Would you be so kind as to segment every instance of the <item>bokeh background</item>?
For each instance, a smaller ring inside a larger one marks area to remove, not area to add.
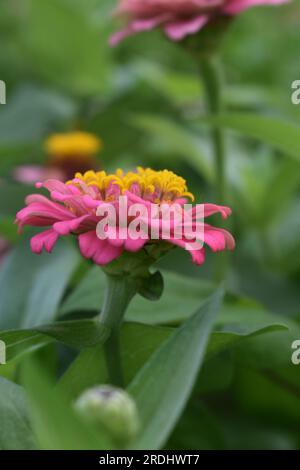
[[[13,223],[15,214],[23,205],[25,195],[32,192],[33,186],[14,181],[15,168],[27,164],[47,165],[44,141],[53,133],[78,129],[94,133],[104,141],[104,149],[99,155],[99,165],[109,171],[120,167],[128,169],[138,165],[161,169],[168,168],[184,176],[199,201],[214,202],[214,170],[207,123],[202,120],[205,113],[203,92],[197,66],[181,47],[168,41],[157,31],[130,38],[115,49],[108,48],[108,37],[118,26],[110,16],[115,3],[111,0],[2,0],[0,8],[0,79],[7,83],[7,105],[0,105],[0,326],[1,330],[31,327],[51,321],[60,310],[60,316],[79,313],[80,305],[74,308],[74,290],[90,272],[90,264],[78,261],[78,255],[72,243],[60,244],[51,256],[35,257],[29,253],[28,231],[20,238]],[[228,191],[226,203],[234,210],[228,226],[236,238],[237,248],[227,259],[228,269],[226,275],[227,296],[223,314],[236,330],[256,325],[267,325],[269,321],[293,325],[292,333],[273,332],[247,339],[232,351],[213,357],[202,371],[196,399],[190,403],[168,445],[173,448],[254,448],[289,449],[300,448],[300,366],[291,365],[291,342],[300,338],[300,221],[300,162],[262,142],[229,130],[226,134]],[[279,8],[256,8],[243,14],[233,22],[222,44],[221,56],[224,68],[224,94],[228,111],[258,113],[296,124],[300,117],[300,107],[291,104],[291,83],[300,77],[300,5],[297,0]],[[206,296],[214,284],[213,273],[216,255],[210,256],[204,267],[194,267],[185,251],[174,250],[161,263],[161,268],[184,277],[186,282],[170,281],[164,302],[165,316],[156,323],[176,323],[185,312]],[[156,306],[143,304],[139,319],[154,324]],[[94,308],[80,296],[82,311],[88,312]],[[64,351],[60,374],[73,353]],[[0,373],[11,375],[11,370],[1,368]],[[136,319],[138,314],[131,312],[131,318]]]

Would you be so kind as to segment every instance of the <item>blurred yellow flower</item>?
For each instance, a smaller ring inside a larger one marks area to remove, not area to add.
[[[103,147],[103,141],[96,136],[90,133],[79,131],[74,131],[74,132],[55,134],[48,138],[45,143],[45,148],[52,164],[58,164],[70,158],[74,160],[78,159],[79,161],[88,160],[94,157],[97,153],[101,151]]]

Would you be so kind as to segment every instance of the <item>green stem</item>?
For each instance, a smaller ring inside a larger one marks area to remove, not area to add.
[[[221,68],[216,56],[210,55],[201,58],[201,73],[205,91],[207,108],[210,115],[214,117],[218,116],[223,110],[222,81],[222,77]],[[226,166],[225,151],[224,134],[221,128],[213,126],[211,132],[214,155],[215,175],[215,192],[216,202],[219,204],[225,204],[227,196],[226,177]],[[228,265],[228,257],[227,253],[221,253],[215,261],[214,272],[214,277],[217,282],[221,281],[225,278]]]
[[[127,307],[134,296],[136,292],[136,286],[134,281],[128,276],[123,276],[123,277],[107,275],[107,283],[104,301],[99,321],[108,330],[108,337],[104,345],[104,351],[106,362],[107,370],[110,382],[113,385],[121,387],[124,385],[121,360],[120,343],[120,329]]]
[[[121,357],[120,338],[119,330],[115,329],[110,332],[111,333],[104,345],[104,351],[106,363],[107,371],[109,378],[110,383],[118,387],[124,387],[124,379],[123,374]]]
[[[219,64],[214,56],[201,57],[201,73],[204,86],[208,111],[212,116],[216,116],[221,113],[223,108],[222,89],[222,78]],[[225,157],[225,150],[223,130],[217,127],[212,127],[212,139],[214,152],[215,170],[216,179],[215,184],[216,199],[219,204],[224,204],[226,197]]]

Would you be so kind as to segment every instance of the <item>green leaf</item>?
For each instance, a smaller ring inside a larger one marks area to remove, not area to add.
[[[107,337],[108,333],[108,328],[100,323],[98,318],[89,320],[83,320],[60,322],[38,328],[38,331],[70,346],[80,348],[84,348],[92,346],[99,343],[103,343]]]
[[[245,367],[239,367],[236,371],[236,394],[240,404],[251,416],[261,416],[265,421],[268,417],[280,427],[283,423],[289,426],[293,424],[298,428],[300,421],[300,388],[299,373],[296,367],[291,363],[284,369],[279,369],[272,371],[266,370],[260,371]]]
[[[185,449],[210,450],[217,450],[224,449],[225,445],[225,437],[221,425],[213,414],[208,410],[204,404],[197,400],[197,402],[190,402],[183,415],[180,419],[170,439],[167,444],[167,448],[181,450]]]
[[[275,266],[275,269],[283,276],[284,273],[289,275],[288,280],[284,282],[288,283],[293,274],[295,274],[294,286],[297,282],[297,275],[300,264],[300,218],[294,216],[300,211],[300,201],[297,197],[295,201],[290,201],[289,207],[285,206],[285,210],[281,217],[276,219],[269,229],[268,236],[269,249],[272,254],[272,267]],[[293,299],[296,313],[298,312],[299,296],[294,295]],[[289,182],[286,181],[286,186],[289,187],[293,186],[294,177],[291,174],[291,178]],[[295,293],[299,292],[299,289],[295,289]],[[281,250],[277,251],[280,244]],[[274,199],[276,204],[277,195]],[[286,301],[286,296],[284,296],[284,301]],[[295,173],[299,176],[300,172]],[[281,243],[283,239],[285,243]]]
[[[271,172],[271,177],[265,186],[265,192],[261,201],[260,202],[260,206],[265,215],[261,217],[261,226],[273,220],[278,220],[278,215],[282,215],[285,216],[287,209],[292,206],[292,199],[299,186],[300,180],[300,167],[299,163],[293,160],[283,159],[283,162],[273,161],[273,173]],[[272,198],[268,197],[272,191]],[[276,191],[272,190],[276,187]],[[282,224],[282,217],[280,221]]]
[[[129,384],[155,351],[163,342],[167,340],[174,331],[174,328],[146,325],[131,323],[125,323],[122,328],[121,333],[121,342],[122,360],[125,377],[125,383]],[[104,360],[102,344],[84,349],[78,356],[61,379],[59,386],[63,387],[65,391],[70,398],[76,398],[85,389],[100,383],[106,383],[108,379]],[[258,335],[264,335],[269,332],[282,330],[284,327],[280,325],[271,324],[267,327],[259,328],[255,331],[253,327],[249,327],[249,334],[243,333],[216,332],[212,333],[207,349],[205,360],[207,361],[214,358],[221,352],[231,349],[248,338]],[[8,356],[10,349],[8,346]]]
[[[11,243],[16,243],[19,239],[16,226],[14,226],[13,221],[13,219],[8,217],[9,218],[3,219],[1,216],[0,225],[0,237],[6,238],[5,239],[5,240]],[[1,212],[1,207],[0,210]]]
[[[125,377],[125,382],[128,384],[134,377],[151,355],[161,344],[172,333],[173,329],[164,327],[155,327],[128,323],[123,325],[121,332],[121,340],[122,360]],[[70,398],[76,398],[85,389],[100,383],[107,383],[108,379],[104,358],[102,343],[96,346],[88,348],[82,351],[61,379],[59,386],[63,388]]]
[[[0,377],[0,420],[1,424],[0,429],[0,450],[29,450],[35,448],[35,442],[29,421],[26,400],[24,392],[21,386]]]
[[[62,393],[55,389],[48,379],[40,365],[36,363],[25,361],[23,372],[23,376],[25,383],[25,387],[28,394],[31,419],[36,438],[42,449],[51,450],[99,450],[103,449],[107,450],[113,448],[112,441],[105,431],[101,429],[95,429],[87,425],[77,415]]]
[[[237,342],[234,348],[235,361],[246,366],[257,369],[269,369],[275,370],[283,366],[288,366],[291,362],[291,345],[295,339],[300,338],[300,328],[297,322],[287,317],[272,314],[253,302],[240,302],[235,305],[225,305],[219,318],[216,328],[221,332],[234,332],[238,334],[244,335],[243,341]]]
[[[190,278],[166,271],[162,271],[164,282],[164,291],[161,298],[153,304],[140,296],[136,296],[132,301],[126,315],[126,321],[148,324],[172,325],[180,323],[190,316],[212,293],[215,287],[212,283],[199,279]],[[236,302],[227,302],[222,310],[218,320],[218,324],[222,330],[227,326],[228,332],[249,334],[257,329],[277,325],[286,325],[285,318],[276,315],[272,315],[255,303],[250,304],[240,300]],[[94,267],[87,274],[62,305],[60,314],[66,315],[72,312],[93,311],[98,312],[103,300],[105,285],[105,278],[101,269]],[[181,301],[184,297],[184,307]]]
[[[142,283],[140,287],[139,288],[139,294],[146,299],[153,301],[156,301],[160,299],[163,293],[164,287],[164,280],[162,275],[160,271],[157,271],[153,274],[151,274],[147,277],[142,279]]]
[[[251,249],[247,249],[240,253],[236,260],[231,286],[237,292],[243,292],[243,294],[260,302],[268,309],[274,313],[278,314],[277,319],[290,317],[295,316],[299,313],[300,297],[299,283],[296,278],[287,278],[271,260],[269,267],[266,262],[263,264],[259,256],[254,256],[250,253],[255,249],[255,245],[251,243]],[[288,237],[290,231],[295,229],[284,225],[280,239],[275,240],[282,246],[284,251],[285,244],[289,245]],[[275,250],[276,256],[278,252],[278,244],[273,247],[271,244],[272,239],[266,239],[264,247]],[[292,254],[297,258],[297,250]],[[295,211],[293,217],[295,218]]]
[[[140,296],[136,296],[131,303],[125,318],[129,321],[151,324],[169,324],[181,322],[189,316],[213,291],[215,286],[211,283],[206,281],[189,278],[170,272],[162,271],[164,282],[164,290],[160,299],[155,302],[155,309],[152,303]],[[77,311],[99,311],[99,306],[102,306],[105,286],[105,277],[101,269],[94,267],[88,273],[70,296],[66,300],[63,304],[60,313],[64,315]],[[183,308],[182,304],[182,298],[186,300]]]
[[[242,343],[238,344],[234,352],[236,362],[252,368],[263,370],[267,369],[276,371],[280,367],[287,366],[291,364],[292,349],[291,348],[292,343],[300,338],[300,327],[294,324],[294,327],[287,331],[271,331],[268,335],[246,338]]]
[[[33,192],[33,188],[29,185],[25,185],[20,183],[14,182],[15,183],[3,181],[0,186],[0,218],[6,217],[4,218],[10,217],[10,227],[6,226],[3,234],[5,237],[5,232],[9,235],[9,231],[15,235],[15,241],[19,241],[20,237],[17,233],[17,226],[13,223],[17,212],[24,205],[24,201],[27,196]]]
[[[212,328],[221,304],[223,294],[222,290],[218,290],[211,299],[202,306],[195,315],[190,318],[178,329],[173,333],[151,357],[132,382],[128,389],[136,401],[139,410],[142,423],[142,432],[135,444],[135,448],[142,449],[157,449],[162,447],[173,428],[185,406],[191,392],[204,357],[205,351]]]
[[[92,311],[98,312],[103,304],[105,285],[105,273],[97,266],[95,266],[89,270],[75,289],[66,299],[63,303],[60,309],[60,315],[66,315],[73,312]]]
[[[194,105],[196,100],[201,100],[203,97],[203,88],[201,82],[197,76],[189,73],[183,73],[178,69],[176,70],[168,68],[158,62],[151,62],[148,60],[142,59],[137,59],[133,64],[134,69],[140,78],[147,82],[173,102],[181,106],[185,106],[190,104]]]
[[[41,325],[54,319],[67,284],[79,260],[79,255],[72,245],[63,241],[57,244],[52,254],[43,254],[38,256],[30,252],[29,240],[25,239],[21,241],[19,245],[7,258],[0,272],[0,329],[27,328]]]
[[[233,114],[226,114],[219,116],[216,118],[209,118],[209,122],[211,123],[237,131],[248,137],[256,139],[277,149],[299,162],[300,160],[300,128],[294,124],[280,120],[276,118],[263,116],[255,114],[239,113]]]
[[[81,349],[93,346],[96,344],[102,344],[107,337],[107,329],[99,323],[98,318],[89,320],[80,320],[61,322],[57,322],[52,324],[39,327],[35,329],[25,330],[12,330],[0,332],[0,338],[6,345],[7,362],[14,360],[23,354],[44,346],[54,340],[75,348]]]
[[[33,351],[48,344],[52,339],[42,334],[35,330],[12,330],[8,331],[0,331],[0,340],[4,342],[6,346],[6,358],[7,364],[14,360],[25,354]]]
[[[216,324],[216,329],[220,332],[224,332],[233,333],[241,335],[250,335],[260,329],[275,327],[287,330],[291,325],[293,328],[293,323],[283,316],[276,315],[271,313],[255,302],[246,300],[239,299],[238,301],[232,302],[225,302]]]
[[[170,119],[156,115],[139,115],[134,117],[131,121],[134,126],[139,128],[146,132],[150,137],[152,141],[159,142],[167,152],[171,154],[173,159],[175,154],[184,161],[189,163],[196,171],[204,175],[209,182],[213,181],[213,170],[210,159],[201,140],[198,135],[191,130],[187,128],[182,124],[175,122]]]
[[[21,41],[28,63],[34,64],[34,70],[43,78],[65,89],[70,93],[89,94],[107,89],[108,81],[109,49],[107,45],[107,24],[98,27],[86,10],[66,0],[31,0],[29,13],[22,29]]]
[[[19,145],[27,144],[41,140],[52,127],[54,122],[57,124],[73,117],[76,110],[74,103],[68,98],[54,91],[26,85],[18,89],[11,98],[9,105],[1,109],[0,120],[0,146]],[[23,159],[20,154],[19,163],[34,163],[33,156],[24,151]],[[11,166],[12,163],[9,158],[4,156],[0,164],[0,168]],[[42,160],[40,155],[40,161]]]

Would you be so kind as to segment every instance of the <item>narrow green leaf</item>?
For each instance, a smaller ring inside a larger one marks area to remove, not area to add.
[[[80,320],[61,322],[57,322],[51,325],[43,326],[36,330],[42,333],[68,345],[79,348],[83,348],[93,346],[98,343],[103,344],[108,334],[108,328],[99,322],[98,318],[87,320]]]
[[[125,377],[125,383],[129,384],[155,351],[169,338],[174,331],[174,328],[138,324],[136,323],[125,323],[122,328],[121,338],[122,361]],[[108,379],[103,353],[102,343],[98,345],[84,349],[78,356],[63,376],[60,382],[59,386],[64,388],[65,393],[72,399],[78,397],[81,392],[86,389],[100,383],[107,383]],[[229,350],[238,345],[248,338],[282,330],[284,327],[275,324],[254,331],[253,327],[249,330],[249,334],[244,333],[213,332],[208,345],[205,360],[213,358],[223,351]]]
[[[94,345],[98,345],[95,357],[96,362],[102,353],[101,348],[107,334],[106,330],[96,319],[62,321],[32,329],[0,331],[0,339],[6,343],[7,353],[7,361],[10,362],[24,354],[41,347],[55,340],[79,349],[89,348],[89,351],[82,352],[81,356],[85,358],[93,355],[92,350]],[[222,308],[208,347],[207,355],[211,356],[231,347],[243,339],[268,333],[291,329],[290,335],[296,334],[297,329],[295,323],[288,319],[269,313],[258,305],[247,302],[240,301],[232,303],[225,303]],[[131,323],[125,323],[122,330],[122,348],[127,371],[126,376],[129,381],[133,378],[132,372],[138,372],[138,367],[132,364],[137,363],[140,368],[148,357],[144,352],[152,353],[173,330],[169,328]],[[158,301],[154,306],[160,308],[174,305],[170,295],[169,300],[161,305]],[[146,309],[145,314],[156,316],[158,312]],[[82,371],[78,372],[78,376],[83,376],[87,372],[83,364]],[[183,319],[191,316],[189,312],[184,312]],[[144,316],[142,311],[140,320],[144,321]],[[177,295],[181,292],[178,287]],[[137,310],[136,318],[139,318]]]
[[[225,127],[239,132],[251,138],[257,139],[264,143],[268,144],[281,151],[288,156],[300,161],[300,128],[294,124],[280,120],[276,118],[254,114],[240,113],[233,114],[225,114],[215,118],[209,118],[209,122],[213,123],[219,126]]]
[[[21,241],[17,248],[9,255],[0,271],[0,329],[28,328],[37,326],[52,321],[55,317],[66,286],[79,260],[79,255],[72,245],[63,241],[57,245],[51,255],[45,254],[38,256],[31,253],[28,238]]]
[[[128,390],[136,400],[142,422],[142,432],[135,445],[139,449],[157,449],[163,446],[177,421],[190,395],[203,359],[205,351],[211,331],[222,301],[223,291],[219,289],[200,309],[169,337],[167,341],[155,352],[130,385]]]
[[[50,325],[45,325],[35,329],[27,330],[12,330],[0,332],[0,338],[6,345],[7,363],[21,355],[43,346],[54,340],[61,342],[69,346],[80,349],[103,343],[107,336],[107,329],[95,318],[90,320],[80,320],[65,322],[57,322]]]
[[[19,357],[26,353],[32,352],[38,348],[42,347],[52,341],[52,339],[34,330],[11,330],[9,331],[4,331],[0,332],[0,340],[4,342],[6,346],[6,358],[7,364]]]
[[[121,339],[122,361],[125,378],[125,383],[129,383],[155,350],[172,333],[173,329],[164,327],[155,327],[129,323],[123,325],[121,332]],[[108,377],[103,352],[102,344],[83,350],[69,368],[60,381],[59,387],[63,387],[66,394],[71,398],[76,398],[85,389],[100,383],[107,383]]]
[[[3,450],[29,450],[35,448],[35,441],[30,426],[25,395],[23,389],[18,385],[5,379],[0,377],[0,449]]]

